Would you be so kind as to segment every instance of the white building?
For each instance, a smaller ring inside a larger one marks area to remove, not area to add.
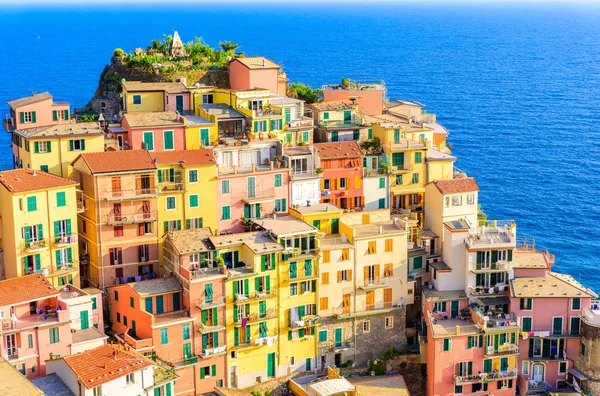
[[[315,166],[315,156],[313,146],[300,146],[296,147],[285,148],[283,159],[285,167],[291,167],[290,198],[290,205],[306,206],[319,204],[321,198],[321,193],[320,184],[322,177],[322,173],[317,173]]]
[[[174,394],[174,382],[177,378],[174,372],[157,364],[125,346],[114,345],[105,345],[77,354],[47,361],[47,374],[55,373],[74,394],[85,396],[108,396],[117,395],[121,396],[152,395],[158,395],[162,396]]]

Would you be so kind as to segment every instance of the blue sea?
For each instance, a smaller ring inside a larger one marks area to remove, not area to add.
[[[130,51],[177,29],[185,42],[197,35],[215,47],[219,40],[232,40],[248,55],[264,55],[284,66],[290,80],[317,86],[347,77],[362,82],[386,81],[388,97],[422,102],[450,132],[449,140],[458,159],[457,166],[476,178],[480,186],[480,202],[490,219],[515,219],[519,234],[534,236],[538,246],[550,249],[556,256],[555,270],[569,273],[585,285],[600,291],[600,135],[600,5],[420,5],[416,4],[280,5],[266,3],[218,5],[177,5],[121,6],[111,3],[104,6],[0,7],[0,106],[7,110],[6,101],[36,92],[50,91],[57,100],[69,101],[75,107],[83,107],[94,94],[100,73],[117,46]],[[10,135],[0,134],[0,169],[11,168]]]

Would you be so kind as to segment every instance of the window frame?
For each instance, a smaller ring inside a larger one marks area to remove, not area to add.
[[[144,104],[142,102],[142,95],[140,94],[132,94],[132,105],[136,105],[136,106]],[[139,103],[136,103],[137,100],[135,99],[139,99]]]
[[[166,196],[165,199],[165,210],[168,211],[172,211],[177,209],[176,200],[176,196]],[[173,204],[173,205],[170,209],[169,205],[169,201],[172,200]]]

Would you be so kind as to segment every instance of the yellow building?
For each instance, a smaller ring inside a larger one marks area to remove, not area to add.
[[[162,267],[163,257],[162,251],[163,235],[167,232],[172,230],[193,229],[207,227],[217,230],[217,174],[216,163],[212,151],[208,149],[199,150],[155,152],[151,154],[155,161],[158,168],[158,194],[159,258]]]
[[[39,171],[22,169],[0,172],[0,219],[1,223],[0,246],[3,251],[3,277],[7,279],[18,277],[33,273],[42,273],[56,287],[68,284],[79,286],[79,251],[77,241],[77,215],[81,207],[76,190],[77,182]]]
[[[189,110],[189,91],[184,82],[154,82],[124,81],[122,84],[123,91],[122,95],[123,103],[123,108],[127,113],[140,112],[155,112],[176,111],[183,116],[184,111]]]
[[[39,128],[14,131],[14,136],[22,138],[22,143],[18,150],[18,156],[22,162],[22,168],[37,169],[64,177],[71,177],[72,170],[69,165],[80,153],[99,152],[104,152],[104,133],[97,123],[91,122],[87,123],[78,123],[62,124]]]
[[[214,247],[219,261],[223,262],[228,267],[228,273],[225,286],[227,344],[229,353],[227,359],[227,370],[229,381],[229,386],[242,388],[254,385],[258,381],[263,382],[283,374],[278,372],[278,362],[280,334],[280,327],[278,319],[278,255],[283,249],[273,236],[263,232],[248,232],[250,233],[233,234],[207,237]]]
[[[211,146],[211,143],[218,140],[218,130],[216,117],[205,114],[210,119],[197,115],[193,115],[185,114],[184,117],[186,129],[185,134],[185,146],[186,150],[197,150],[206,147]]]
[[[359,113],[356,102],[349,100],[338,100],[333,101],[314,103],[307,106],[312,112],[314,122],[317,126],[315,141],[320,142],[331,142],[352,140],[359,141],[363,141],[372,139],[372,131],[368,128],[363,115]]]

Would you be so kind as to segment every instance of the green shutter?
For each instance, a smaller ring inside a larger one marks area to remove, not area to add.
[[[266,255],[261,255],[261,270],[262,272],[266,271]],[[257,279],[258,281],[258,278]]]
[[[247,279],[244,279],[244,287],[245,295],[248,296],[249,294],[249,279],[245,278]]]
[[[25,121],[24,116],[24,112],[20,112],[20,123],[24,123]]]
[[[53,121],[58,121],[58,112],[57,110],[53,110]]]
[[[43,238],[43,231],[42,224],[38,224],[37,226],[38,238],[41,239]]]
[[[64,113],[64,120],[68,120],[67,121],[69,120],[69,110],[65,110]]]
[[[213,326],[217,326],[218,324],[217,307],[213,308]],[[215,333],[215,338],[217,335],[217,333]]]
[[[32,111],[31,114],[32,112],[32,122],[35,123],[36,123],[36,111]]]
[[[51,153],[52,149],[51,151],[51,141],[46,141],[47,151],[49,153]]]
[[[74,151],[74,142],[73,140],[69,140],[69,151]]]
[[[472,343],[473,339],[472,338],[474,337],[470,336],[468,338],[468,349],[472,348]]]
[[[34,142],[34,151],[35,153],[39,153],[39,142]]]

